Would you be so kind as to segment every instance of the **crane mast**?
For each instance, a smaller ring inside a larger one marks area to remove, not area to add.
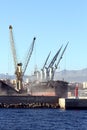
[[[17,67],[15,72],[16,76],[16,89],[17,91],[21,91],[23,88],[22,83],[23,79],[22,72],[22,63],[17,63]]]
[[[13,36],[12,30],[12,26],[10,24],[9,28],[10,32],[10,38],[11,48],[13,56],[15,70],[16,80],[16,88],[14,88],[18,91],[21,91],[23,89],[22,80],[23,82],[23,77],[27,67],[32,54],[34,46],[34,43],[36,38],[34,36],[33,41],[28,52],[27,57],[25,60],[25,63],[23,69],[22,68],[22,63],[18,63],[17,60],[17,58],[15,46]]]

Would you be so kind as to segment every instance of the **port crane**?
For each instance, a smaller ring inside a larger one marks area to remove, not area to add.
[[[62,45],[55,55],[52,59],[49,65],[47,66],[49,67],[45,67],[46,70],[47,80],[49,80],[49,72],[51,71],[53,71],[53,66],[55,62],[56,61],[59,54],[61,50],[63,45]],[[53,72],[51,72],[51,73],[52,73]]]
[[[11,24],[9,27],[10,33],[10,40],[11,48],[13,56],[15,70],[16,80],[16,89],[17,91],[21,91],[23,89],[22,80],[23,82],[23,77],[27,68],[29,62],[33,51],[35,40],[36,39],[34,36],[33,40],[32,44],[31,44],[27,55],[25,61],[23,65],[23,70],[22,67],[22,63],[19,63],[17,57],[15,45],[13,35],[12,28]]]
[[[57,68],[62,58],[67,47],[69,43],[70,42],[68,42],[65,47],[64,50],[63,50],[61,55],[57,63],[56,65],[55,63],[55,67],[52,72],[51,79],[52,81],[54,79],[54,75]]]

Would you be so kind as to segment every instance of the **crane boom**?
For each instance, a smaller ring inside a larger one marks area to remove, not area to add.
[[[45,65],[46,65],[48,60],[51,53],[51,50],[47,57],[42,69],[42,71],[45,67]]]
[[[62,58],[67,47],[69,43],[70,42],[68,42],[65,47],[58,61],[56,65],[56,67],[59,65],[60,61]]]
[[[14,64],[15,70],[16,72],[17,62],[17,58],[15,46],[14,41],[12,29],[12,28],[11,24],[9,27],[10,33],[10,40],[11,48],[13,56]]]
[[[53,58],[51,62],[48,67],[48,69],[52,67],[53,67],[54,64],[57,59],[58,56],[61,50],[63,45],[62,45]]]
[[[65,47],[57,63],[55,66],[55,67],[52,74],[51,80],[53,80],[55,72],[62,58],[67,47],[69,43],[70,42],[68,42]]]
[[[33,39],[33,41],[30,47],[27,55],[25,61],[23,68],[22,74],[23,76],[25,72],[29,62],[33,51],[34,45],[36,38],[35,36]]]

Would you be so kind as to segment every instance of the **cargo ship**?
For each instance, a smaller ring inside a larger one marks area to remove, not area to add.
[[[58,60],[58,57],[59,55],[63,46],[63,45],[59,48],[57,52],[52,59],[49,65],[47,64],[48,58],[49,60],[50,52],[49,55],[47,57],[45,62],[41,70],[40,71],[35,71],[34,74],[36,76],[36,80],[35,78],[34,81],[28,83],[27,85],[23,84],[24,75],[31,57],[33,51],[36,38],[37,37],[34,37],[29,49],[26,57],[25,60],[24,64],[19,62],[18,61],[17,55],[15,47],[13,33],[11,24],[9,27],[10,35],[10,40],[11,48],[13,56],[15,72],[16,77],[15,82],[16,80],[15,85],[14,85],[9,82],[9,83],[2,81],[0,81],[0,102],[2,107],[3,105],[8,107],[10,103],[10,106],[13,105],[25,104],[29,106],[31,102],[32,103],[48,103],[46,104],[51,103],[53,104],[53,102],[58,104],[58,98],[63,97],[67,97],[67,95],[68,83],[64,81],[58,81],[60,80],[55,81],[54,79],[54,75],[57,68],[61,60],[66,49],[68,45],[68,43],[67,43],[60,56]],[[54,100],[55,98],[55,102]]]
[[[20,91],[20,92],[15,89],[10,83],[10,85],[4,82],[5,81],[0,81],[0,108],[38,108],[38,107],[42,108],[46,107],[44,108],[57,108],[59,107],[58,100],[61,97],[67,97],[68,85],[68,83],[64,81],[53,81],[40,83],[34,84],[33,82],[32,86],[28,86],[28,89],[22,88],[24,89]]]

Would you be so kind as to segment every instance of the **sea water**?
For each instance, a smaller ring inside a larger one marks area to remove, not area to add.
[[[87,130],[87,110],[69,110],[53,109],[0,109],[0,130]]]

